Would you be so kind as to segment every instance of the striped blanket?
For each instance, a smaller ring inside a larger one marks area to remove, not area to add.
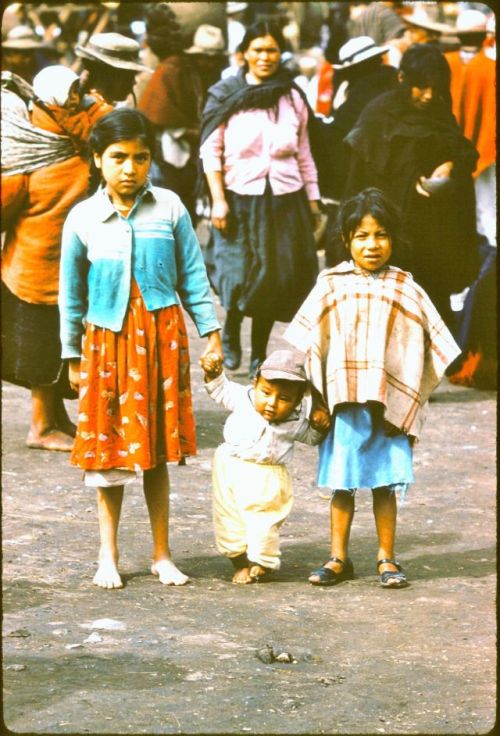
[[[21,98],[12,91],[2,87],[1,96],[2,119],[1,124],[1,172],[5,175],[28,173],[39,168],[65,160],[76,155],[75,147],[69,137],[59,135],[37,127],[30,122],[27,109]]]
[[[306,354],[306,371],[310,380],[322,395],[332,413],[337,404],[376,401],[385,405],[385,419],[407,434],[418,437],[424,418],[423,409],[431,393],[440,381],[446,368],[461,351],[427,295],[408,273],[391,266],[374,275],[362,271],[349,262],[344,262],[321,273],[315,286],[295,316],[284,335],[285,339]]]

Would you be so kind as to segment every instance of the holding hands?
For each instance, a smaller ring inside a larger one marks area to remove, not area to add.
[[[210,352],[205,354],[201,357],[199,362],[205,374],[205,383],[215,379],[222,373],[223,365],[223,361],[222,356],[214,352]]]
[[[330,415],[328,409],[324,406],[315,406],[311,411],[309,419],[311,427],[317,431],[326,433],[329,429],[331,425],[331,420]]]

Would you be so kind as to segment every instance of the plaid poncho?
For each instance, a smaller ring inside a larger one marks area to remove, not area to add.
[[[295,316],[283,337],[306,354],[305,366],[308,377],[327,403],[331,413],[338,404],[376,401],[385,405],[385,419],[405,433],[418,437],[424,418],[422,408],[441,379],[446,368],[461,351],[427,295],[408,273],[390,265],[374,276],[355,267],[352,262],[344,262],[321,273],[315,286]]]

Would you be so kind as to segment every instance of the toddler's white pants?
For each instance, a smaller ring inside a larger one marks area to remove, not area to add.
[[[283,465],[260,464],[239,459],[229,454],[227,446],[221,445],[215,452],[213,470],[213,513],[216,543],[219,553],[231,558],[246,553],[249,561],[277,571],[280,566],[279,529],[291,511],[293,502],[292,481],[287,468]]]

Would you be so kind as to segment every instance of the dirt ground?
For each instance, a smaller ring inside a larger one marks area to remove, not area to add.
[[[184,467],[170,466],[172,485],[172,548],[179,567],[192,577],[192,584],[179,588],[163,586],[149,574],[150,534],[140,483],[127,488],[120,530],[121,564],[126,584],[122,590],[104,591],[92,585],[98,537],[94,494],[83,486],[79,472],[69,466],[67,455],[29,450],[24,446],[29,414],[29,392],[5,383],[3,390],[3,712],[5,726],[14,733],[355,734],[483,734],[493,729],[496,718],[495,579],[496,563],[495,482],[496,394],[442,384],[434,395],[422,441],[415,450],[416,481],[399,516],[398,554],[412,584],[406,590],[384,590],[377,585],[375,533],[369,493],[358,493],[351,548],[357,579],[327,589],[308,585],[307,573],[328,557],[328,503],[313,484],[317,449],[298,445],[292,469],[297,500],[282,533],[283,567],[273,582],[240,587],[230,584],[231,566],[215,550],[212,532],[210,490],[211,457],[219,441],[226,413],[207,398],[197,360],[203,346],[191,324],[194,395],[200,450]],[[271,347],[283,346],[283,325],[275,326]],[[245,383],[249,356],[246,349],[244,367],[234,378]],[[271,661],[270,651],[287,661]],[[245,319],[245,345],[250,327]]]

